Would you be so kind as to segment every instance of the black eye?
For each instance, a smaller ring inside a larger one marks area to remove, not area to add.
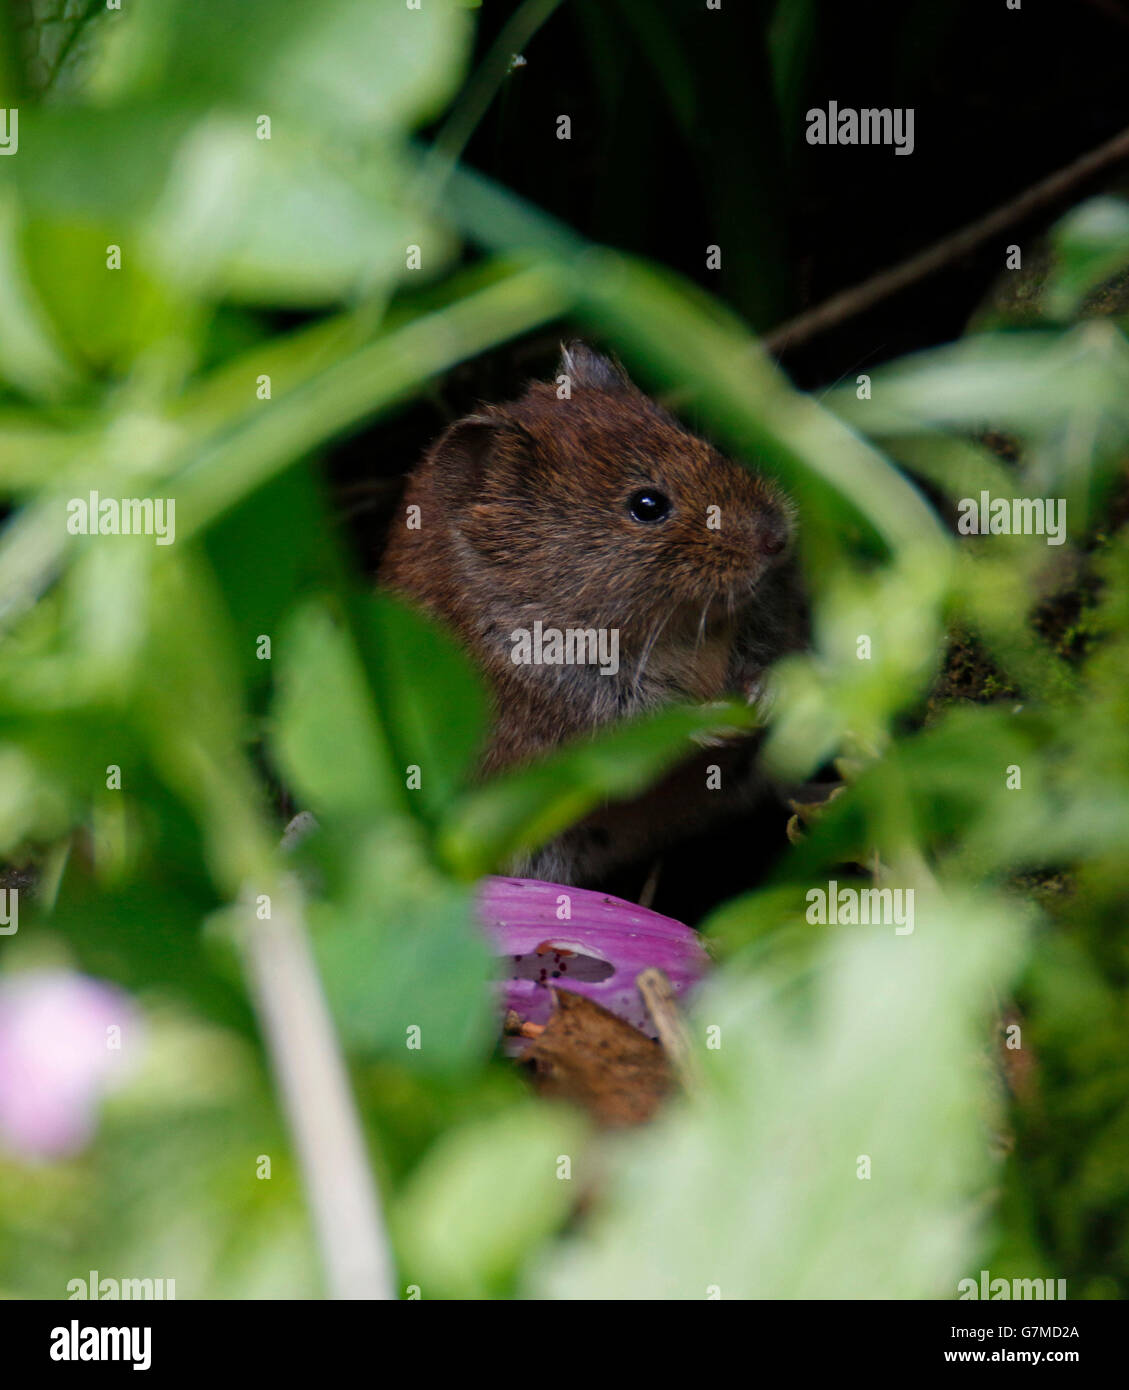
[[[664,493],[652,488],[645,488],[633,493],[628,500],[628,509],[633,519],[643,523],[661,522],[671,514],[671,502]]]

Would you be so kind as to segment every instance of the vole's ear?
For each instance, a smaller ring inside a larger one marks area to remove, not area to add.
[[[450,426],[433,447],[432,454],[434,484],[436,491],[449,507],[457,511],[469,503],[480,491],[502,428],[500,421],[483,413],[463,417]]]
[[[619,364],[595,351],[580,341],[574,341],[566,345],[562,344],[557,374],[567,376],[573,388],[594,388],[615,392],[634,390],[633,384]]]

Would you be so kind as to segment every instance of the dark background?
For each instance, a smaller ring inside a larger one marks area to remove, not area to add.
[[[704,0],[565,0],[525,49],[526,64],[510,73],[465,151],[468,163],[591,238],[664,264],[719,296],[762,332],[897,263],[984,215],[1116,134],[1129,120],[1129,0],[1027,0],[1014,12],[1001,0],[833,0],[815,4],[811,40],[797,50],[783,110],[774,95],[769,56],[774,0],[723,0],[722,11],[707,11]],[[1016,240],[1027,252],[1040,232],[1071,203],[1113,181],[1111,172],[1078,185],[1066,198],[952,265],[784,356],[783,364],[798,386],[814,390],[892,358],[956,337],[1003,268],[1006,244]],[[336,457],[336,476],[345,486],[407,471],[444,423],[482,399],[504,399],[519,392],[524,379],[550,370],[560,333],[550,332],[511,344],[450,374],[439,397],[363,434]],[[843,105],[915,108],[914,152],[900,157],[889,147],[809,146],[804,139],[807,108]],[[509,0],[479,9],[475,63],[481,61],[517,7]],[[362,559],[371,568],[377,555],[372,531],[361,528]],[[705,248],[722,246],[722,270],[707,271]],[[555,138],[559,114],[571,116],[572,140]]]
[[[530,45],[527,66],[516,70],[467,150],[470,162],[590,237],[659,261],[718,294],[762,330],[898,261],[976,218],[1107,139],[1125,126],[1129,109],[1129,8],[1113,0],[1024,0],[1021,11],[1008,11],[1005,0],[834,0],[815,6],[818,21],[787,112],[778,110],[766,53],[766,33],[776,5],[762,0],[725,0],[722,11],[707,11],[704,0],[567,0]],[[1004,261],[998,244],[789,359],[788,368],[800,386],[817,387],[860,360],[871,364],[956,335]],[[833,99],[841,106],[914,107],[916,148],[908,157],[886,147],[819,147],[806,144],[804,113]],[[492,41],[510,7],[486,3],[480,13],[480,53]],[[724,249],[723,271],[706,272],[704,247],[717,241]],[[572,115],[572,141],[555,139],[555,118]]]

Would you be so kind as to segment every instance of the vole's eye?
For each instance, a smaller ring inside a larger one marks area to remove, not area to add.
[[[646,523],[660,522],[670,516],[672,504],[666,495],[654,488],[644,488],[633,493],[628,500],[628,507],[631,517],[639,522]]]

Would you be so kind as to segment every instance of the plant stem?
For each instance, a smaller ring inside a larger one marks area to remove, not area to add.
[[[299,1158],[332,1299],[394,1299],[391,1257],[364,1139],[302,918],[301,898],[295,888],[274,894],[271,919],[249,922],[243,949],[268,1052]]]
[[[1052,204],[1097,172],[1129,158],[1129,128],[984,216],[897,265],[835,295],[818,306],[799,315],[764,336],[764,347],[778,356],[792,350],[821,333],[872,308],[877,303],[978,248],[985,241]]]

